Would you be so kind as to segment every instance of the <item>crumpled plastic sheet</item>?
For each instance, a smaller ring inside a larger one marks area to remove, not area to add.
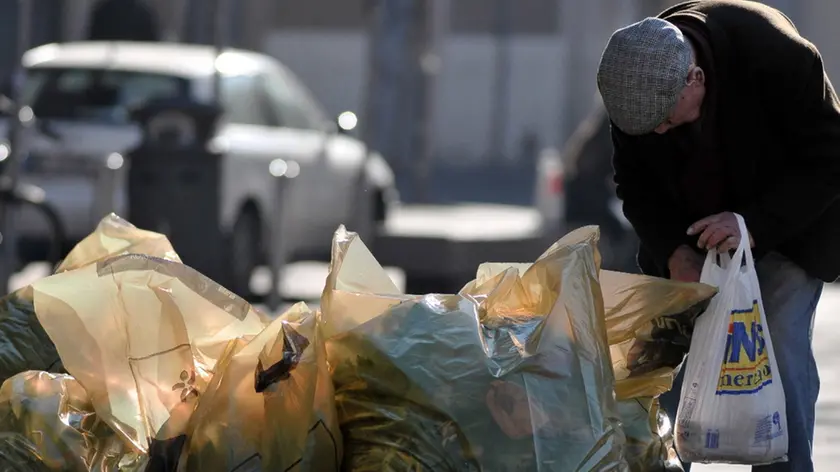
[[[480,470],[511,471],[516,470],[559,471],[628,470],[623,454],[624,439],[613,395],[614,380],[605,332],[603,307],[598,280],[597,229],[588,228],[572,233],[553,246],[522,275],[513,268],[474,288],[475,294],[412,296],[401,295],[357,237],[341,228],[334,238],[332,269],[321,302],[328,334],[327,351],[335,388],[339,420],[345,441],[344,471],[412,470],[459,471]]]
[[[633,471],[682,470],[674,448],[673,430],[665,412],[660,410],[656,397],[671,389],[675,374],[683,359],[694,321],[706,308],[717,291],[713,286],[696,283],[685,283],[641,275],[600,270],[599,278],[604,304],[606,330],[616,382],[615,388],[619,414],[626,436],[625,457]],[[509,268],[515,268],[522,274],[530,268],[531,264],[486,263],[479,267],[476,279],[462,290],[476,293],[476,286],[485,283]]]
[[[194,370],[180,370],[170,390],[133,371],[134,383],[109,382],[105,393],[93,382],[92,394],[72,376],[25,370],[64,371],[58,352],[35,313],[35,290],[30,286],[0,300],[0,375],[9,378],[0,391],[0,457],[17,470],[336,470],[342,454],[338,421],[349,436],[344,470],[418,470],[429,465],[436,470],[680,470],[673,451],[670,426],[653,397],[669,389],[695,319],[715,293],[712,287],[598,270],[597,231],[590,228],[573,233],[550,248],[536,264],[483,264],[474,280],[459,295],[418,297],[401,294],[362,243],[341,228],[334,241],[332,271],[323,295],[324,319],[300,304],[272,322],[254,313],[263,326],[227,324],[228,329],[195,325],[203,333],[190,349]],[[113,215],[70,254],[56,272],[88,273],[70,284],[83,290],[64,290],[56,299],[49,283],[42,286],[49,310],[85,321],[75,309],[91,282],[91,269],[124,289],[116,299],[138,301],[138,293],[151,289],[158,303],[183,294],[225,290],[182,265],[164,236],[139,230]],[[121,408],[128,412],[154,390],[176,398],[166,420],[140,415],[147,437],[119,422]],[[75,343],[70,365],[80,366],[80,357],[95,360],[89,345],[80,343],[77,328],[54,330],[66,350]],[[232,293],[225,303],[219,298],[204,299],[227,312],[251,312]],[[325,337],[336,337],[328,343],[333,379],[339,384],[337,416],[324,348]],[[605,344],[610,348],[612,370],[603,366]],[[618,403],[604,392],[614,381]],[[118,280],[131,271],[145,271],[145,276]],[[562,287],[585,297],[564,299]],[[135,316],[122,302],[121,310],[101,311]],[[96,342],[113,347],[121,336]],[[562,399],[578,406],[555,408]],[[602,316],[574,317],[588,311]],[[562,443],[562,460],[553,459]],[[575,392],[574,382],[583,382],[582,391]],[[405,344],[404,336],[421,342]],[[115,369],[105,361],[100,369]]]
[[[215,373],[192,415],[185,453],[187,471],[241,471],[245,470],[330,472],[339,470],[343,445],[338,426],[334,402],[334,393],[328,370],[324,342],[316,312],[311,311],[304,303],[298,303],[249,340],[242,338],[231,340],[216,366]]]
[[[58,373],[65,373],[64,368],[55,346],[35,316],[32,287],[25,287],[0,299],[0,385],[12,376],[25,371],[34,370]],[[141,230],[115,215],[111,214],[102,219],[96,230],[73,249],[57,268],[56,272],[60,273],[86,266],[122,254],[135,253],[151,255],[176,262],[181,262],[166,237],[157,233]]]
[[[134,451],[105,423],[96,414],[85,390],[71,376],[37,371],[30,371],[15,375],[0,388],[0,447],[0,470],[45,471],[139,472],[145,470],[147,462],[144,456]]]
[[[333,395],[317,313],[300,304],[271,321],[238,297],[181,263],[164,236],[138,230],[114,215],[104,220],[95,233],[74,249],[57,273],[28,287],[28,316],[34,316],[49,339],[45,345],[58,353],[69,375],[58,376],[38,371],[20,373],[3,384],[0,397],[0,435],[0,456],[12,470],[149,471],[338,470],[342,443],[336,420]],[[9,322],[0,319],[0,333]],[[140,249],[151,254],[135,254]]]
[[[624,430],[627,438],[626,455],[632,471],[682,471],[675,449],[673,426],[655,398],[671,389],[677,369],[683,361],[695,319],[705,310],[717,291],[713,286],[696,283],[684,283],[640,275],[602,271],[600,277],[604,298],[607,332],[616,380],[616,396]]]

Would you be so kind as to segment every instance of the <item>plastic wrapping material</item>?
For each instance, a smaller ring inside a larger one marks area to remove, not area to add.
[[[119,255],[132,254],[142,254],[175,262],[182,262],[165,235],[140,229],[115,214],[111,213],[102,219],[94,232],[89,235],[73,248],[66,258],[60,263],[56,271],[58,273],[81,268]]]
[[[299,302],[249,341],[243,338],[231,341],[216,366],[216,371],[191,418],[185,457],[187,471],[242,471],[246,470],[331,472],[339,470],[342,451],[342,443],[335,412],[333,388],[327,367],[326,354],[316,314]]]
[[[21,346],[0,352],[1,368],[11,373],[24,368],[65,368],[74,376],[32,372],[21,373],[5,383],[0,391],[0,448],[4,466],[12,460],[24,470],[134,471],[337,470],[342,453],[333,395],[317,314],[300,303],[273,322],[216,283],[182,264],[164,236],[140,230],[113,215],[105,218],[94,233],[77,245],[55,274],[3,300],[5,318],[0,318],[0,332],[24,332]]]
[[[146,470],[146,458],[135,452],[107,425],[98,418],[85,391],[71,376],[31,371],[18,374],[3,384],[0,390],[0,454],[0,470],[39,471],[139,472]]]
[[[718,290],[710,285],[695,283],[685,283],[647,276],[607,271],[602,271],[600,277],[604,300],[608,341],[610,345],[616,379],[616,394],[618,399],[624,399],[659,395],[670,390],[676,370],[683,361],[690,339],[694,321],[707,307]]]
[[[35,315],[33,304],[33,294],[30,287],[25,287],[0,299],[0,384],[10,377],[25,371],[34,370],[58,373],[64,372],[62,364],[55,346],[41,326]],[[102,219],[95,231],[76,246],[58,267],[57,272],[62,272],[83,267],[117,255],[129,253],[140,253],[175,261],[180,261],[166,237],[159,234],[141,230],[115,215],[111,214]]]
[[[632,471],[681,470],[673,445],[673,431],[665,413],[661,411],[654,398],[670,389],[677,369],[682,361],[690,339],[692,326],[697,316],[704,311],[717,291],[709,285],[677,282],[659,278],[601,270],[599,277],[604,303],[606,329],[616,381],[615,387],[619,413],[627,436],[626,457]],[[513,268],[524,274],[532,264],[486,263],[479,267],[476,280],[465,287],[462,292],[482,297],[480,288],[506,270]]]
[[[473,289],[480,295],[431,295],[420,298],[401,295],[355,235],[340,228],[334,240],[332,268],[322,302],[325,323],[331,333],[327,346],[341,428],[345,440],[344,471],[413,470],[457,471],[482,470],[506,471],[521,470],[554,471],[627,470],[623,457],[624,435],[618,422],[613,393],[614,382],[605,333],[603,306],[598,282],[597,229],[587,228],[571,234],[553,246],[521,276],[514,268]]]
[[[607,333],[616,380],[616,393],[619,411],[627,438],[626,455],[632,470],[640,472],[661,470],[674,471],[682,470],[674,445],[674,432],[669,420],[654,398],[671,389],[676,370],[682,361],[684,345],[690,337],[694,321],[707,307],[717,290],[709,285],[678,282],[640,275],[602,271],[600,276],[605,308]]]
[[[683,470],[675,449],[673,431],[667,416],[660,408],[657,400],[651,397],[642,397],[618,401],[618,409],[626,439],[625,454],[631,470],[635,472],[682,472]]]
[[[263,319],[243,300],[187,266],[143,255],[130,254],[105,260],[74,270],[57,274],[32,284],[35,311],[43,327],[53,341],[67,370],[87,391],[99,416],[128,439],[139,450],[148,452],[151,439],[168,440],[181,436],[197,399],[203,393],[216,362],[231,339],[259,333],[264,327]]]

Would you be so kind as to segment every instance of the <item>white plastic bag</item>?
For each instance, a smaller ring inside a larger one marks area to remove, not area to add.
[[[707,463],[712,462],[754,465],[785,461],[788,448],[788,436],[786,424],[785,395],[778,371],[760,292],[758,280],[743,218],[737,214],[742,240],[733,257],[713,251],[708,253],[700,281],[720,288],[707,310],[696,322],[687,362],[676,426],[676,446],[681,459],[686,462]]]

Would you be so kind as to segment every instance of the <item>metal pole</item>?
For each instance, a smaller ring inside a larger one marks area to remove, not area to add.
[[[213,35],[215,49],[215,53],[217,58],[221,55],[225,47],[227,40],[228,19],[227,15],[228,11],[228,4],[226,0],[214,0],[212,9],[214,22]],[[214,74],[214,80],[213,84],[214,90],[214,96],[217,101],[221,102],[221,75],[217,67]]]
[[[11,128],[9,134],[9,142],[10,152],[4,164],[2,177],[0,176],[2,187],[13,190],[17,183],[18,167],[23,149],[24,142],[22,138],[25,124],[32,119],[31,109],[21,102],[25,76],[22,60],[24,54],[28,48],[30,42],[32,19],[32,5],[30,0],[18,0],[18,18],[17,55],[18,61],[12,77],[12,100],[14,104],[14,115],[11,120]],[[0,247],[0,293],[4,294],[8,291],[9,281],[17,265],[17,240],[14,225],[15,212],[9,207],[8,202],[0,201]]]
[[[373,111],[369,119],[369,146],[392,159],[399,158],[400,162],[392,161],[392,167],[399,168],[405,164],[403,155],[400,148],[401,142],[400,128],[405,128],[404,111],[400,101],[403,97],[404,69],[408,26],[411,3],[389,0],[379,0],[375,20],[377,27],[374,47],[377,89],[371,99]]]
[[[376,149],[376,139],[374,134],[377,127],[375,123],[378,100],[378,93],[381,81],[381,45],[381,17],[383,8],[378,1],[370,4],[367,14],[368,27],[367,42],[367,82],[364,92],[363,109],[360,126],[360,136],[368,149]]]
[[[416,178],[415,186],[418,192],[418,199],[422,202],[428,202],[428,187],[435,146],[434,132],[435,128],[435,110],[437,83],[441,67],[441,47],[443,40],[444,28],[448,21],[448,16],[450,5],[447,0],[425,1],[426,11],[424,29],[424,50],[420,59],[421,71],[423,79],[423,100],[421,116],[421,136],[419,157],[415,174]]]
[[[187,5],[187,0],[171,0],[170,6],[172,13],[172,17],[169,24],[168,41],[181,42],[184,40],[185,32],[184,34]]]
[[[495,37],[496,41],[495,52],[495,67],[492,102],[494,107],[491,116],[490,143],[489,155],[502,160],[507,152],[507,134],[509,122],[510,60],[510,52],[509,47],[511,14],[510,9],[510,0],[495,0]]]

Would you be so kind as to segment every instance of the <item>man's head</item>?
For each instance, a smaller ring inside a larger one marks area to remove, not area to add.
[[[640,135],[652,132],[663,133],[669,129],[698,120],[705,93],[705,73],[696,63],[694,52],[690,43],[676,26],[662,19],[648,18],[642,21],[617,30],[610,38],[600,61],[597,77],[598,88],[611,121],[624,132],[631,135]]]

